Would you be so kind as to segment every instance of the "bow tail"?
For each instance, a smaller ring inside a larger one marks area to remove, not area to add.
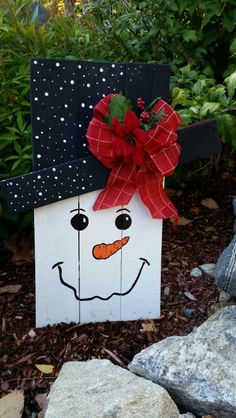
[[[95,210],[105,209],[117,206],[127,205],[131,199],[136,189],[135,180],[135,174],[136,170],[135,166],[130,166],[130,164],[126,164],[123,162],[114,164],[114,165],[108,179],[107,184],[104,190],[99,194],[93,207],[94,211]]]
[[[143,202],[148,208],[153,218],[160,219],[173,218],[176,225],[178,219],[178,215],[177,211],[175,207],[165,192],[163,186],[163,177],[157,177],[156,173],[151,170],[146,170],[144,169],[137,172],[136,177],[136,181],[137,187],[140,197]]]

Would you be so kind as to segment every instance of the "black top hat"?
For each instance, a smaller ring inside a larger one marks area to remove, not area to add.
[[[1,181],[0,185],[10,210],[16,212],[21,212],[55,202],[59,200],[97,190],[105,187],[110,172],[87,150],[86,132],[88,125],[92,117],[92,110],[101,98],[108,94],[121,92],[130,99],[135,108],[138,97],[142,97],[147,104],[157,97],[161,97],[167,102],[169,97],[169,86],[170,70],[168,65],[135,63],[115,63],[37,59],[31,60],[31,101],[32,123],[33,161],[34,171],[28,174]],[[194,133],[199,151],[197,156],[192,158],[193,151],[187,142],[188,133],[186,129],[178,130],[178,141],[186,148],[181,157],[182,162],[197,158],[201,152],[206,156],[206,150],[199,140],[199,131]],[[205,127],[208,131],[208,135],[215,135],[216,129],[215,121]],[[215,143],[215,152],[219,152],[219,143]],[[200,132],[205,124],[200,124]],[[211,146],[209,154],[214,153]]]

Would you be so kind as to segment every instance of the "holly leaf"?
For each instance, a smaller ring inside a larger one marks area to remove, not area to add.
[[[148,112],[150,111],[161,98],[162,97],[158,97],[156,98],[146,107],[145,111]]]
[[[127,111],[127,110],[132,108],[130,102],[126,97],[121,94],[118,95],[116,95],[112,96],[111,101],[109,105],[109,110],[110,110],[109,114],[105,116],[104,121],[106,123],[109,125],[112,125],[112,121],[115,116],[122,124],[124,122],[124,118]]]

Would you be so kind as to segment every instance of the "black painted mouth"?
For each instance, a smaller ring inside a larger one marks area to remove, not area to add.
[[[75,298],[79,301],[90,301],[95,299],[99,299],[105,301],[110,299],[111,297],[116,296],[125,296],[129,294],[134,288],[138,282],[139,279],[141,275],[143,269],[146,263],[150,267],[150,263],[144,258],[139,258],[142,262],[142,264],[140,268],[136,278],[132,285],[127,291],[122,293],[116,292],[113,293],[107,297],[102,297],[97,295],[92,297],[86,298],[80,298],[77,294],[77,292],[75,288],[66,282],[64,280],[62,274],[62,269],[61,265],[65,262],[59,262],[52,266],[52,270],[53,269],[57,267],[58,268],[59,278],[61,283],[66,287],[67,287],[73,291]]]

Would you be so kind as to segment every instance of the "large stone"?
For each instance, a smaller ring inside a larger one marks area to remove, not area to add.
[[[216,266],[214,271],[215,283],[217,287],[225,291],[231,295],[236,297],[236,234],[234,238],[228,246],[224,250],[221,254],[217,261]]]
[[[187,336],[181,337],[169,337],[162,341],[153,345],[137,354],[129,366],[129,370],[137,374],[153,381],[159,384],[168,390],[174,401],[182,405],[188,410],[199,415],[209,414],[215,417],[224,418],[236,418],[236,306],[230,306],[223,309],[212,316],[198,328]]]
[[[179,418],[179,413],[177,408],[165,389],[145,379],[138,377],[126,370],[114,365],[109,360],[91,360],[86,362],[69,362],[64,364],[58,378],[54,384],[49,394],[49,405],[46,413],[45,418],[131,418]]]

